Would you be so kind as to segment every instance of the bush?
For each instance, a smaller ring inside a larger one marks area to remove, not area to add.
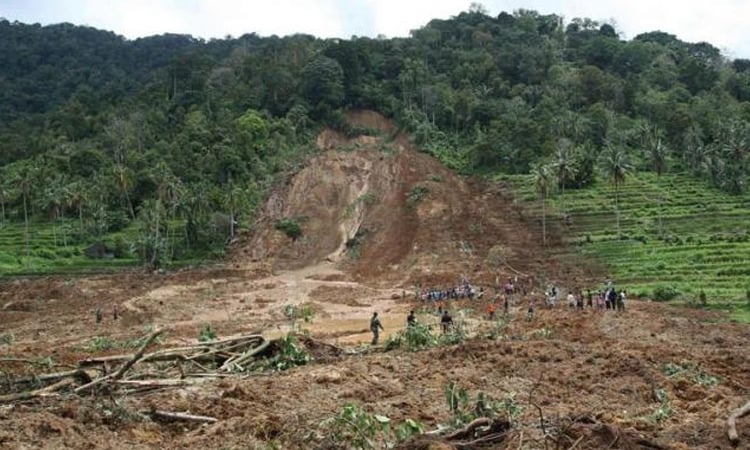
[[[278,354],[272,358],[267,362],[266,367],[271,370],[280,371],[286,370],[293,367],[307,364],[313,360],[312,355],[303,347],[298,344],[293,334],[288,334],[280,340],[280,346]]]
[[[653,300],[658,301],[669,301],[675,298],[681,294],[675,288],[671,286],[659,286],[654,289],[653,296]]]
[[[701,290],[699,293],[699,299],[700,303],[702,306],[706,306],[707,304],[707,297],[705,291]]]
[[[201,342],[209,342],[214,340],[217,338],[217,334],[210,324],[208,323],[204,325],[199,334],[198,341]]]
[[[412,206],[418,203],[425,197],[429,194],[429,188],[424,186],[418,185],[413,187],[413,188],[409,194],[407,199],[407,203]]]
[[[276,222],[275,227],[278,230],[283,232],[290,238],[294,241],[301,237],[303,233],[301,227],[299,218],[282,218]]]

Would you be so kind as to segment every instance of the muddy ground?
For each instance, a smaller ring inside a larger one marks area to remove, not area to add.
[[[0,448],[148,448],[263,449],[352,448],[351,444],[333,443],[330,420],[348,404],[360,405],[367,413],[388,416],[394,427],[409,419],[419,421],[427,432],[451,424],[451,414],[443,392],[449,383],[501,400],[510,398],[517,414],[510,428],[489,446],[452,447],[419,437],[398,444],[402,448],[615,449],[638,448],[731,448],[724,425],[729,412],[750,400],[750,326],[733,323],[717,313],[630,300],[625,313],[539,308],[533,320],[525,321],[527,301],[554,283],[566,290],[598,286],[607,278],[602,268],[591,261],[559,260],[560,230],[552,230],[551,247],[542,248],[537,220],[526,216],[502,187],[456,176],[427,155],[419,153],[380,116],[362,112],[350,116],[353,123],[383,130],[384,136],[348,139],[328,129],[319,139],[320,147],[327,150],[274,191],[253,231],[233,244],[227,262],[215,266],[160,274],[135,270],[112,275],[4,280],[0,282],[0,395],[13,391],[12,380],[27,375],[65,370],[86,357],[124,352],[123,347],[103,350],[95,344],[105,338],[120,345],[135,340],[154,327],[170,326],[171,331],[156,348],[194,343],[207,323],[222,337],[258,332],[271,339],[294,332],[311,337],[310,347],[326,343],[343,349],[332,353],[313,348],[314,362],[282,372],[238,374],[188,387],[172,387],[129,395],[77,395],[67,392],[31,400],[0,403]],[[464,276],[487,288],[485,299],[449,304],[455,319],[463,323],[470,334],[466,342],[413,352],[370,347],[369,317],[378,310],[385,328],[383,341],[403,329],[408,311],[414,309],[421,324],[436,325],[435,305],[414,298],[415,285],[446,288]],[[487,319],[485,311],[498,283],[510,277],[519,279],[527,293],[517,297],[506,322]],[[152,409],[191,413],[219,419],[211,424],[155,422],[143,415]],[[276,219],[303,216],[304,237],[294,242],[273,227]],[[750,448],[750,417],[739,420],[740,448]],[[374,449],[397,443],[392,435],[379,434],[372,438]],[[287,317],[290,305],[306,312],[308,320]],[[94,311],[102,307],[105,320],[96,325]]]

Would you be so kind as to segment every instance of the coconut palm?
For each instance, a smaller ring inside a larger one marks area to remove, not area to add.
[[[28,161],[18,167],[13,178],[16,187],[22,198],[24,215],[25,233],[26,261],[27,267],[30,260],[30,241],[29,218],[29,204],[38,168],[35,160],[26,160]]]
[[[667,170],[667,156],[668,150],[663,138],[663,132],[657,129],[653,129],[647,142],[649,156],[653,170],[657,175],[659,187],[659,203],[658,207],[659,215],[658,219],[659,227],[659,237],[663,236],[662,206],[663,202],[663,189],[660,182],[662,174]]]
[[[86,187],[82,180],[77,180],[67,184],[64,188],[66,204],[66,208],[71,208],[77,211],[79,222],[79,233],[81,237],[83,237],[84,231],[83,208],[88,199]]]
[[[557,179],[557,183],[561,190],[561,202],[563,214],[565,214],[565,206],[564,202],[565,186],[569,181],[573,179],[576,173],[575,162],[575,158],[571,141],[565,138],[559,138],[553,161],[551,167]]]
[[[6,186],[0,184],[0,228],[4,227],[6,218],[6,210],[5,205],[7,200],[10,196],[10,189]]]
[[[600,160],[601,167],[605,175],[613,184],[615,188],[615,206],[617,235],[619,240],[621,234],[620,225],[619,202],[619,186],[625,182],[627,176],[632,171],[633,167],[629,160],[628,155],[624,147],[621,144],[607,143],[604,151],[601,153]]]
[[[539,164],[533,168],[534,183],[535,189],[540,195],[542,206],[542,224],[543,244],[546,248],[546,199],[549,192],[554,186],[552,174],[549,167],[545,165]]]

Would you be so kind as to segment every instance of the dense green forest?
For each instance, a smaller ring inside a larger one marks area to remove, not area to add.
[[[728,60],[711,43],[684,43],[672,35],[654,30],[624,41],[613,26],[583,18],[564,23],[561,17],[522,10],[490,17],[479,5],[470,10],[448,20],[434,20],[405,38],[318,39],[307,35],[260,37],[254,34],[207,41],[184,35],[162,35],[129,41],[110,32],[66,24],[43,26],[0,20],[0,225],[24,223],[29,243],[29,223],[59,224],[62,242],[94,242],[111,233],[127,229],[130,241],[117,252],[156,265],[220,247],[241,227],[253,222],[252,211],[277,178],[296,169],[313,150],[313,137],[323,125],[349,132],[342,116],[346,109],[370,108],[393,118],[423,149],[462,173],[535,173],[539,191],[582,188],[602,176],[617,187],[631,171],[689,173],[733,195],[746,191],[750,142],[750,60]]]

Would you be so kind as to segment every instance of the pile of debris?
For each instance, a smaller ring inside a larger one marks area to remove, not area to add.
[[[70,393],[84,395],[111,392],[116,389],[125,394],[136,393],[161,388],[199,384],[211,379],[234,376],[238,373],[252,370],[279,347],[276,340],[268,340],[258,333],[180,347],[165,348],[146,354],[147,348],[169,329],[159,329],[143,338],[141,346],[136,353],[88,358],[79,361],[77,368],[63,372],[36,374],[20,378],[4,380],[1,387],[0,404]],[[133,370],[137,364],[141,370]]]

